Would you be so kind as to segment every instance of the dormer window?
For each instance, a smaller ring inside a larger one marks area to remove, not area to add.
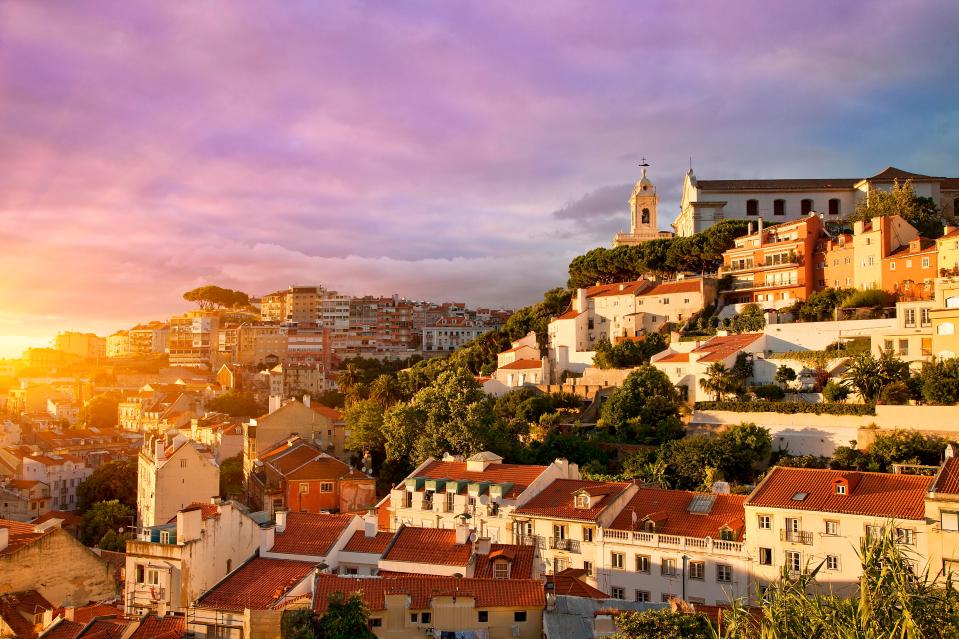
[[[847,495],[847,485],[844,483],[837,483],[835,486],[835,494],[840,495]]]
[[[494,561],[493,568],[493,579],[510,579],[510,562],[503,560]]]
[[[642,531],[649,533],[655,533],[655,524],[652,520],[647,520],[642,523]]]
[[[733,530],[727,527],[723,527],[720,531],[720,539],[723,541],[735,541],[734,534]]]
[[[582,509],[586,509],[590,508],[590,498],[588,494],[581,493],[574,496],[574,504],[575,508]]]

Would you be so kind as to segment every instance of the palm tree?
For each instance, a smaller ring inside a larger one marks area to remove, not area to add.
[[[347,394],[350,388],[354,386],[362,380],[361,372],[354,364],[350,363],[338,372],[337,381],[338,390],[342,393]]]
[[[716,362],[709,365],[706,371],[706,377],[699,383],[706,392],[711,393],[715,396],[716,401],[720,401],[730,390],[731,383],[730,376],[730,370],[721,362]]]
[[[403,399],[403,395],[401,386],[397,378],[391,375],[384,374],[377,377],[372,383],[369,388],[369,399],[377,402],[385,409]]]

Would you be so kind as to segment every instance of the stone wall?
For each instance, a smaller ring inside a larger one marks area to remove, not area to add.
[[[118,594],[113,567],[62,529],[55,529],[32,543],[22,547],[14,552],[0,556],[0,593],[35,589],[55,606],[80,606],[92,601],[113,600]]]

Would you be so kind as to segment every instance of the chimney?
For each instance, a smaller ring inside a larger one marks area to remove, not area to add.
[[[475,554],[480,555],[489,555],[491,548],[491,542],[490,538],[486,537],[482,537],[477,540],[474,546],[474,550]]]
[[[155,440],[155,464],[165,460],[165,443],[162,437]]]
[[[944,228],[944,235],[947,235],[951,233],[957,229],[957,227],[955,226],[949,225],[945,225]]]
[[[312,397],[308,394],[304,394],[302,398],[302,402],[305,406],[309,408],[311,406],[310,402]]]
[[[376,537],[377,533],[377,521],[374,519],[368,519],[364,521],[364,536],[367,538],[372,538]]]
[[[762,246],[764,240],[763,236],[764,222],[762,217],[759,217],[758,222],[758,238],[759,246]]]
[[[176,534],[178,542],[187,542],[200,538],[202,525],[202,511],[199,507],[191,510],[179,511],[176,516]]]
[[[281,407],[282,401],[282,396],[272,395],[269,398],[269,406],[268,413],[271,414]]]
[[[455,538],[455,544],[467,544],[470,532],[469,527],[465,524],[460,524],[456,525],[455,530],[456,535]]]
[[[754,230],[754,227],[753,222],[749,221],[747,228],[747,234],[749,235],[753,234]]]
[[[574,310],[578,312],[583,312],[586,308],[587,304],[586,299],[586,289],[582,288],[578,288],[576,292],[575,304],[574,305]]]
[[[945,459],[949,459],[953,458],[955,454],[955,450],[952,444],[948,444],[945,450],[944,455]],[[0,546],[0,549],[2,549],[2,546]]]
[[[285,530],[287,519],[287,511],[285,510],[275,511],[275,520],[276,522],[275,529],[277,533],[283,533]]]
[[[5,550],[9,544],[9,528],[5,527],[0,528],[0,551]]]

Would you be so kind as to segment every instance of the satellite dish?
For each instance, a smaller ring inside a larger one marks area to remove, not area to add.
[[[471,543],[475,543],[477,541],[478,537],[478,536],[475,532],[471,532],[468,538]]]

